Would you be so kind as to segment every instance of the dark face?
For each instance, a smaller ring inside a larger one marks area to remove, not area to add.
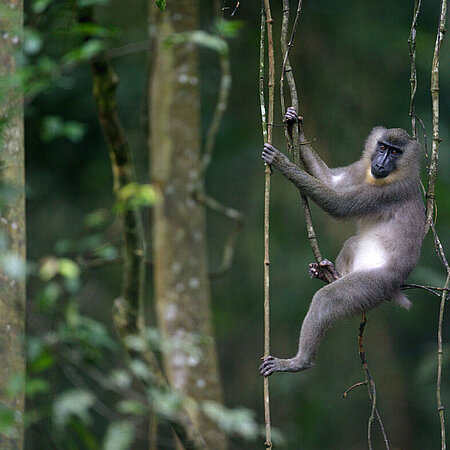
[[[376,178],[384,178],[388,176],[396,167],[398,159],[400,158],[403,152],[399,147],[388,142],[389,141],[379,140],[375,151],[372,156],[371,171],[372,175]]]

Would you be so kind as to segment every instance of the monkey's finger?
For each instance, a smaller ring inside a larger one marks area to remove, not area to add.
[[[285,116],[286,121],[291,122],[295,122],[299,119],[297,119],[297,114],[294,112],[287,112]]]
[[[270,370],[262,372],[260,372],[260,375],[266,377],[270,376],[273,372],[274,374],[274,370],[272,369],[270,369]]]
[[[275,357],[271,356],[269,356],[264,358],[263,357],[263,361],[261,365],[260,364],[260,368],[264,367],[264,366],[273,362],[274,360],[275,362]]]
[[[261,371],[267,368],[268,367],[273,366],[275,363],[275,357],[270,356],[266,358],[265,358],[262,364],[260,365],[259,370]]]

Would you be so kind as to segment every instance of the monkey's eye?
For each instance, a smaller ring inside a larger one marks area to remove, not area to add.
[[[398,153],[398,151],[394,149],[394,150],[391,151],[392,156],[393,155],[397,155]]]
[[[381,151],[385,151],[387,147],[386,145],[382,144],[381,144],[379,148],[380,148]]]

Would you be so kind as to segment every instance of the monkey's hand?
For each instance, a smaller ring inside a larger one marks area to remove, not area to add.
[[[331,261],[325,259],[318,263],[310,263],[308,267],[308,271],[311,278],[316,278],[326,282],[329,280],[326,278],[325,272],[328,272],[336,281],[340,276],[340,275]]]
[[[264,148],[262,154],[262,158],[264,162],[270,165],[275,165],[276,167],[276,162],[279,157],[282,154],[277,149],[270,144],[266,143],[265,145],[264,143]]]
[[[311,362],[307,364],[302,362],[296,357],[289,359],[283,359],[277,358],[273,356],[268,356],[264,358],[263,362],[259,368],[259,374],[266,377],[275,372],[297,372],[305,370],[312,366]]]
[[[293,107],[289,107],[286,112],[285,117],[285,122],[288,126],[292,126],[292,124],[303,121],[303,117],[298,115],[296,111]]]

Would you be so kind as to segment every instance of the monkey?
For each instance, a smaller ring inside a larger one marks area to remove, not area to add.
[[[349,166],[330,169],[317,154],[305,137],[302,117],[298,115],[294,108],[289,107],[284,119],[290,133],[295,122],[299,131],[301,168],[289,160],[285,155],[270,144],[265,144],[262,154],[263,161],[278,171],[327,213],[335,218],[354,221],[357,233],[346,241],[336,259],[336,268],[328,259],[309,265],[310,277],[326,280],[325,272],[332,276],[333,281],[317,291],[313,297],[301,328],[297,353],[293,358],[285,359],[268,356],[264,358],[259,370],[260,374],[266,377],[276,372],[299,372],[313,367],[323,336],[339,319],[371,310],[388,300],[393,300],[401,307],[409,309],[412,303],[401,293],[400,288],[418,261],[425,229],[425,210],[420,190],[419,178],[421,145],[402,128],[375,127],[367,137],[361,158]]]

